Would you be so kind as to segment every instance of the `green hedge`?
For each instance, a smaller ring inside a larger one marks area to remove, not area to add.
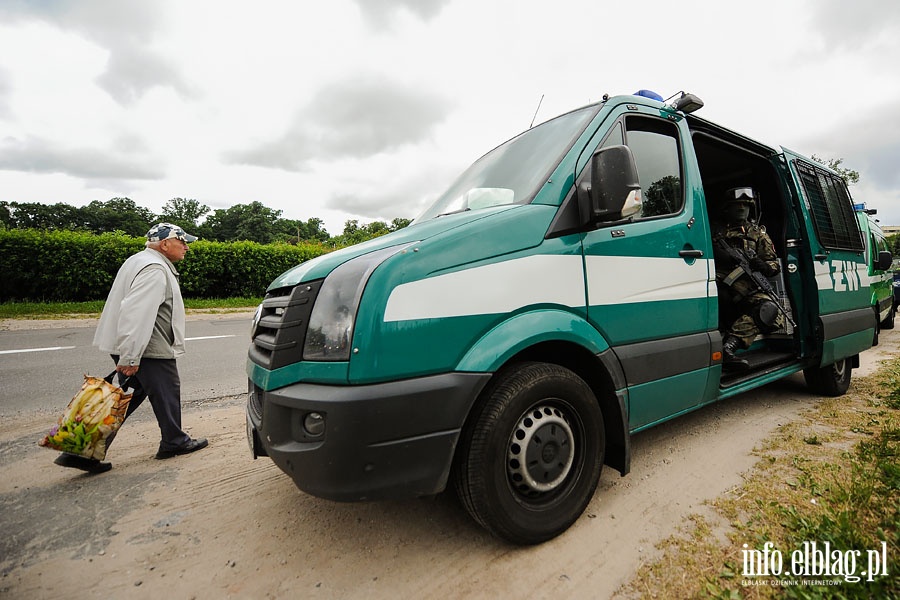
[[[0,301],[75,301],[104,300],[120,265],[129,256],[143,249],[145,240],[122,234],[94,234],[70,231],[13,230],[0,230],[0,274],[3,284],[0,288]],[[209,242],[200,240],[191,244],[185,259],[176,265],[181,275],[181,289],[184,296],[191,298],[217,298],[262,296],[268,284],[280,274],[299,263],[327,252],[331,249],[317,244],[290,245],[286,244],[263,245],[253,242]]]

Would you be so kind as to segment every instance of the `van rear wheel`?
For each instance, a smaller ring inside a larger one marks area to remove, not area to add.
[[[455,472],[456,490],[463,504],[472,517],[494,535],[517,544],[537,544],[559,535],[578,519],[591,499],[596,488],[604,458],[605,434],[602,414],[595,396],[589,386],[573,372],[557,365],[542,363],[520,363],[498,374],[491,388],[487,389],[480,407],[462,440]]]
[[[824,367],[804,369],[805,380],[809,388],[815,393],[822,395],[834,397],[841,396],[846,392],[850,385],[852,368],[850,359],[846,358]]]
[[[896,306],[892,305],[888,315],[885,320],[881,322],[881,329],[890,330],[894,328],[895,319],[896,313]]]

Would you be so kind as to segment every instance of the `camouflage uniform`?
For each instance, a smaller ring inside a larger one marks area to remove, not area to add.
[[[758,290],[745,274],[734,279],[729,277],[736,267],[729,258],[721,256],[716,253],[716,279],[719,285],[720,293],[731,300],[739,314],[726,329],[726,336],[736,336],[744,348],[748,348],[761,330],[761,325],[754,316],[760,304],[771,300],[766,294]],[[780,269],[773,243],[763,228],[749,220],[724,226],[714,234],[714,239],[723,238],[728,245],[743,251],[750,261],[754,271],[758,271],[767,277],[777,274]],[[784,317],[779,312],[773,323],[767,327],[763,324],[767,331],[774,331],[784,326]]]

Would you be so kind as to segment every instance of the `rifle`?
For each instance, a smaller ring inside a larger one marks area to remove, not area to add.
[[[743,274],[747,275],[751,281],[759,291],[763,292],[776,306],[778,310],[792,326],[796,328],[796,324],[782,305],[777,294],[766,277],[751,268],[748,257],[743,251],[728,244],[723,237],[718,237],[715,242],[719,249],[729,257],[737,267],[725,278],[725,283],[730,286],[735,280]]]

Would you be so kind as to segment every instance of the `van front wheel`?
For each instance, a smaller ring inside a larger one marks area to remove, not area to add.
[[[850,359],[846,358],[824,367],[804,369],[804,376],[808,387],[815,393],[827,396],[835,397],[843,395],[849,387],[851,378],[851,372],[852,368]]]
[[[605,434],[602,414],[595,396],[589,386],[573,372],[557,365],[542,363],[521,363],[499,373],[483,398],[480,408],[462,439],[455,475],[457,493],[470,515],[494,535],[517,544],[536,544],[555,537],[564,531],[580,516],[591,499],[596,488],[604,458]]]

